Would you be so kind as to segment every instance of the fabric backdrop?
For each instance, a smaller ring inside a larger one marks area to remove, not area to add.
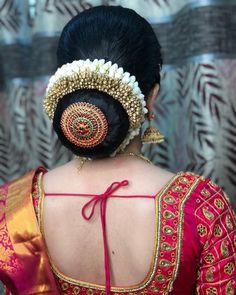
[[[98,5],[121,5],[134,9],[150,21],[162,45],[164,64],[162,73],[161,92],[156,103],[157,125],[166,137],[165,143],[147,146],[143,150],[154,162],[171,171],[188,170],[210,177],[225,189],[231,199],[236,201],[236,66],[236,0],[194,0],[113,0],[107,1],[93,0],[89,1],[63,0],[0,0],[0,183],[10,180],[39,165],[44,165],[50,169],[69,160],[72,156],[58,141],[49,121],[42,109],[42,100],[49,76],[55,71],[55,51],[59,35],[63,27],[70,18],[87,8]]]
[[[58,141],[49,121],[42,109],[42,100],[49,76],[55,71],[55,50],[61,29],[72,16],[92,6],[101,5],[121,5],[132,8],[145,17],[151,22],[163,48],[164,64],[162,75],[161,92],[156,104],[157,124],[166,137],[165,143],[145,147],[144,151],[154,162],[171,171],[188,170],[210,177],[225,189],[232,200],[236,203],[236,68],[236,0],[200,0],[196,1],[186,0],[113,0],[107,1],[93,0],[89,1],[45,0],[0,0],[0,183],[10,180],[39,165],[44,165],[50,169],[69,160],[72,156]]]

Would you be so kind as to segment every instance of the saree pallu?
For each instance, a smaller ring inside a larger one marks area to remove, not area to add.
[[[115,295],[146,295],[171,294],[180,295],[205,294],[209,295],[222,294],[233,295],[236,289],[236,222],[235,214],[231,208],[227,198],[222,190],[210,180],[188,172],[181,172],[171,179],[167,185],[158,193],[155,199],[156,209],[156,227],[155,248],[152,265],[147,276],[140,284],[129,287],[111,287],[111,292]],[[47,172],[45,168],[39,168],[17,180],[0,187],[0,279],[6,287],[6,294],[62,294],[101,295],[105,294],[105,286],[74,280],[61,273],[55,266],[50,263],[45,243],[38,224],[39,218],[37,213],[38,203],[42,194],[41,179],[43,174]]]

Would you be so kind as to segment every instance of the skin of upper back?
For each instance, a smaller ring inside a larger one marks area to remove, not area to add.
[[[43,223],[45,238],[50,257],[56,267],[67,276],[82,281],[104,285],[105,278],[104,271],[103,240],[99,209],[99,204],[91,220],[87,221],[82,217],[81,210],[84,204],[89,201],[91,197],[49,196],[44,199]],[[108,198],[107,203],[106,220],[111,272],[111,286],[129,286],[137,284],[144,280],[148,273],[152,264],[155,238],[155,199],[139,198]],[[80,171],[77,170],[78,161],[74,160],[45,174],[43,181],[44,191],[50,193],[71,193],[102,194],[112,182],[127,179],[130,185],[118,189],[114,195],[156,195],[171,178],[173,174],[138,159],[127,159],[127,157],[121,157],[111,163],[104,161],[98,161],[84,165]]]

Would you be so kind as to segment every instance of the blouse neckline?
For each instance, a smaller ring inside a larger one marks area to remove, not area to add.
[[[183,172],[179,172],[173,176],[160,191],[156,194],[155,199],[155,232],[154,245],[153,256],[149,272],[144,279],[140,283],[130,286],[125,287],[115,286],[110,287],[111,292],[134,292],[143,289],[150,284],[153,278],[156,271],[158,260],[158,251],[160,244],[160,236],[159,234],[160,230],[159,226],[161,217],[160,203],[159,201],[168,189]],[[48,250],[47,253],[53,271],[58,278],[69,283],[77,286],[89,288],[98,290],[105,291],[105,285],[97,284],[76,279],[70,277],[61,272],[55,264],[49,254]],[[45,195],[43,187],[43,174],[45,174],[41,172],[37,180],[37,184],[39,189],[39,197],[38,214],[38,218],[39,226],[41,233],[46,245],[43,221],[43,215],[44,201]]]

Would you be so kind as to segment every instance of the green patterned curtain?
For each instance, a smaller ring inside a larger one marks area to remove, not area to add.
[[[161,92],[156,103],[157,124],[167,140],[162,144],[145,147],[144,151],[154,162],[171,171],[188,170],[210,177],[226,190],[232,200],[236,203],[235,187],[236,183],[236,41],[236,0],[178,0],[110,0],[105,1],[93,0],[89,1],[63,0],[0,0],[0,183],[8,181],[39,165],[43,165],[50,169],[69,160],[73,156],[60,145],[48,119],[42,110],[42,99],[49,76],[55,71],[55,51],[59,35],[66,22],[79,12],[96,5],[120,5],[132,8],[145,17],[152,25],[162,45],[164,64],[162,75]]]

